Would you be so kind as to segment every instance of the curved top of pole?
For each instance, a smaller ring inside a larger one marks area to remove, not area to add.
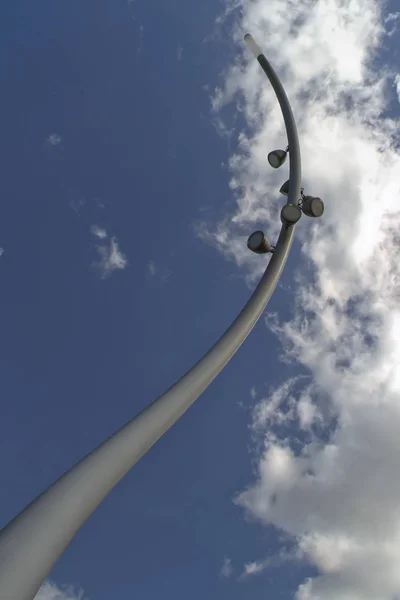
[[[301,161],[300,148],[297,130],[292,110],[285,91],[277,75],[263,53],[261,49],[250,34],[245,34],[244,40],[266,74],[275,92],[282,111],[286,129],[289,149],[290,169],[290,173],[289,177],[290,183],[287,204],[297,205],[300,197],[301,187]]]
[[[264,310],[276,286],[289,254],[294,232],[294,225],[283,224],[275,250],[263,276],[249,300],[236,319],[211,349],[176,383],[169,390],[66,473],[30,504],[6,526],[0,534],[0,599],[5,600],[32,600],[46,577],[77,531],[109,492],[146,452],[179,418],[211,383],[243,343]],[[296,204],[300,196],[301,174],[300,149],[295,121],[286,93],[276,74],[251,36],[246,34],[245,39],[270,81],[281,107],[288,137],[290,165],[290,185],[288,204]]]

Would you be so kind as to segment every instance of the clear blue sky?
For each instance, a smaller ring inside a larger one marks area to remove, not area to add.
[[[234,205],[227,170],[221,167],[232,153],[227,139],[216,133],[209,96],[233,56],[228,27],[216,30],[215,21],[220,9],[215,2],[96,0],[47,1],[15,0],[0,3],[1,176],[0,263],[1,297],[0,328],[0,525],[4,525],[49,484],[164,391],[203,354],[231,322],[251,294],[239,270],[195,234],[198,222],[217,223]],[[277,342],[261,323],[214,384],[114,490],[78,534],[51,574],[52,581],[81,586],[90,600],[133,598],[150,600],[165,596],[176,600],[290,598],[309,571],[294,563],[267,571],[246,581],[221,577],[220,568],[227,555],[238,575],[246,562],[274,553],[281,544],[274,529],[247,522],[232,498],[254,478],[249,429],[253,385],[260,396],[294,370],[280,363]],[[129,264],[105,277],[94,264],[101,259],[97,246],[108,248],[113,237]],[[270,307],[285,317],[293,300],[288,289],[296,259],[292,257]],[[103,240],[92,234],[93,225],[108,232]]]

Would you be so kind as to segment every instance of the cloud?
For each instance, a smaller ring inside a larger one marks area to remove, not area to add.
[[[156,273],[157,270],[154,261],[150,261],[148,264],[147,270],[148,274],[150,277],[154,277]]]
[[[76,195],[76,196],[70,199],[68,203],[68,204],[76,214],[79,214],[81,210],[86,204],[86,200],[85,198],[78,195]]]
[[[96,248],[100,256],[100,260],[94,263],[94,267],[98,269],[101,273],[101,278],[107,278],[116,270],[124,270],[128,265],[128,261],[125,255],[121,251],[115,237],[109,238],[106,230],[96,225],[91,225],[91,233],[102,241],[103,245],[97,245]]]
[[[60,589],[55,583],[48,581],[44,582],[36,596],[35,596],[34,600],[85,600],[85,598],[82,590],[76,590],[71,586],[63,586]]]
[[[177,60],[180,61],[182,60],[183,56],[183,48],[182,46],[178,46],[177,51]]]
[[[221,568],[220,571],[221,576],[228,579],[232,576],[233,572],[232,562],[230,558],[229,557],[225,557]]]
[[[0,258],[4,253],[4,248],[0,247]]]
[[[395,75],[394,86],[396,89],[396,91],[399,103],[400,103],[400,74]]]
[[[239,581],[243,581],[260,574],[264,572],[265,570],[282,566],[286,562],[294,560],[293,552],[289,552],[285,549],[282,549],[277,555],[273,556],[269,556],[262,560],[257,560],[248,562],[244,564],[243,572],[241,574],[238,579]]]
[[[106,230],[97,226],[98,225],[92,225],[91,230],[92,234],[99,238],[100,239],[106,239],[108,236]]]
[[[52,146],[56,146],[60,144],[62,140],[62,138],[56,133],[52,133],[47,137],[46,142]]]
[[[161,285],[165,284],[169,278],[171,274],[171,270],[158,266],[152,259],[147,265],[147,275],[148,279],[155,281]]]
[[[400,290],[399,250],[400,246],[400,182],[399,119],[384,116],[392,96],[395,70],[379,61],[379,49],[391,39],[387,23],[393,23],[383,4],[372,0],[278,0],[245,2],[236,0],[234,42],[243,49],[229,69],[213,99],[214,110],[221,115],[224,106],[235,101],[244,123],[230,161],[230,186],[236,201],[235,210],[214,227],[203,225],[203,236],[228,258],[235,261],[247,276],[256,277],[265,267],[265,261],[248,257],[244,239],[258,223],[266,227],[272,242],[278,233],[281,201],[277,190],[286,177],[286,167],[280,172],[268,168],[266,156],[270,148],[285,146],[286,138],[279,107],[264,74],[241,40],[244,32],[251,31],[283,81],[297,119],[303,160],[303,184],[307,192],[322,195],[326,205],[325,215],[318,223],[303,217],[295,232],[302,256],[292,285],[295,301],[293,319],[282,323],[278,315],[268,315],[266,325],[281,341],[284,361],[297,364],[300,376],[283,382],[254,408],[252,430],[258,449],[257,477],[234,500],[253,520],[276,528],[294,541],[293,558],[306,560],[318,570],[318,575],[303,582],[297,591],[297,600],[391,600],[400,593],[400,480],[398,476],[400,449]],[[258,572],[260,560],[247,564],[247,571]]]
[[[396,12],[394,13],[390,13],[384,18],[384,22],[386,26],[391,23],[393,29],[389,29],[389,27],[386,27],[387,33],[388,36],[391,37],[396,33],[398,32],[398,27],[400,15],[400,12]]]
[[[106,245],[96,246],[96,248],[100,256],[100,260],[95,262],[94,265],[101,273],[103,279],[108,277],[116,270],[124,270],[128,265],[128,261],[125,255],[121,251],[115,236],[109,239]]]
[[[264,564],[265,563],[261,562],[253,561],[255,562],[251,562],[244,565],[244,571],[242,577],[246,577],[261,573],[268,565],[268,563]]]

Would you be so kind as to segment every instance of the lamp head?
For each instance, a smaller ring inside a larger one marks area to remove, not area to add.
[[[301,207],[302,212],[307,216],[312,217],[321,217],[324,212],[324,204],[321,198],[317,197],[309,196],[303,196]]]
[[[287,151],[283,150],[274,150],[268,154],[268,161],[271,167],[275,168],[276,169],[282,166],[286,160],[287,156]]]
[[[247,247],[253,252],[259,254],[266,254],[271,252],[271,245],[269,241],[264,232],[260,231],[255,231],[249,236],[247,243]]]
[[[289,194],[289,186],[290,180],[287,180],[281,187],[279,191],[280,191],[280,193],[286,196],[290,195]]]
[[[300,219],[302,215],[302,211],[298,205],[287,204],[282,207],[281,213],[281,220],[283,224],[288,225],[295,225]]]

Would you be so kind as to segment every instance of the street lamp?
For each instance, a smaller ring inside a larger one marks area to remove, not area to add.
[[[264,254],[274,252],[274,248],[271,245],[268,239],[263,231],[256,231],[252,233],[248,239],[247,246],[251,251],[257,254]]]
[[[290,250],[294,233],[294,223],[299,219],[298,200],[300,196],[301,174],[300,149],[295,121],[287,96],[277,75],[251,36],[246,34],[245,39],[271,83],[282,110],[290,149],[290,187],[287,204],[281,212],[282,228],[272,256],[258,285],[239,315],[213,347],[177,382],[159,398],[61,477],[12,520],[0,533],[0,600],[32,600],[51,569],[80,528],[105,497],[151,447],[179,418],[207,388],[233,356],[249,334],[263,312],[279,280]],[[250,242],[251,248],[267,250],[269,242],[258,234]],[[313,203],[306,210],[315,210]]]
[[[313,217],[321,217],[324,212],[324,204],[321,198],[317,197],[309,196],[304,196],[302,193],[302,199],[300,203],[301,210],[306,216]]]
[[[275,169],[279,168],[283,165],[286,160],[289,147],[287,147],[286,150],[275,150],[269,153],[268,156],[268,161],[271,167],[275,168]]]
[[[307,216],[312,217],[321,217],[324,212],[324,203],[320,197],[314,197],[310,195],[304,195],[304,188],[301,188],[301,199],[298,200],[298,205],[303,213]],[[279,191],[282,195],[288,196],[289,192],[289,185],[290,181],[288,179],[281,187]]]
[[[289,192],[289,186],[290,180],[287,180],[281,187],[279,191],[282,194],[286,196],[288,196]]]

